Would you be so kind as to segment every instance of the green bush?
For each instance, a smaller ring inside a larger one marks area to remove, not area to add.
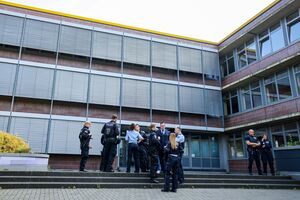
[[[28,153],[30,152],[30,148],[29,146],[22,138],[15,135],[0,131],[0,153]]]

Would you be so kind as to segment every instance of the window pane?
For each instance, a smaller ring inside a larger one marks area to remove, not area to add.
[[[234,140],[233,134],[230,134],[228,140],[227,144],[228,142],[228,150],[229,158],[233,158],[235,157],[235,153]]]
[[[45,22],[27,19],[26,22],[24,38],[24,47],[39,49],[43,50],[56,51],[57,45],[58,35],[59,29],[59,25]]]
[[[271,44],[269,39],[268,37],[260,41],[261,55],[263,57],[268,54],[271,53]]]
[[[272,138],[273,141],[274,147],[278,148],[279,147],[283,147],[285,145],[284,142],[284,138],[282,128],[282,126],[280,125],[272,127],[271,126]]]
[[[138,39],[134,38],[126,37],[124,39],[124,61],[127,62],[132,63],[145,65],[149,65],[150,63],[150,42],[145,40]]]
[[[121,59],[121,48],[122,38],[121,36],[105,33],[98,32],[94,32],[93,51],[93,57],[111,60],[115,60],[120,61]]]
[[[300,37],[300,24],[299,13],[298,11],[294,13],[287,17],[287,23],[289,23],[288,26],[288,31],[290,42],[292,42],[299,39]],[[292,22],[291,22],[292,20],[296,20]]]
[[[24,66],[20,66],[18,77],[18,80],[16,94],[17,96],[32,97],[40,98],[51,99],[52,90],[53,82],[54,70],[50,69],[34,67]]]
[[[278,51],[276,50],[280,49],[285,46],[283,32],[282,28],[280,24],[277,25],[271,28],[271,32],[270,34],[272,45],[272,50],[274,51]]]
[[[203,58],[203,73],[211,75],[219,76],[218,59],[218,54],[213,52],[204,51],[202,52]]]
[[[254,108],[262,105],[261,93],[260,88],[255,88],[257,89],[253,89],[252,92],[252,100],[253,106]]]
[[[16,65],[12,64],[2,63],[0,63],[0,72],[1,70],[0,77],[0,95],[12,95],[13,88],[15,76],[16,69]]]
[[[277,79],[278,89],[280,101],[281,100],[288,98],[292,96],[291,91],[289,79],[287,76],[286,78],[285,78],[278,80]]]
[[[114,105],[119,105],[120,91],[120,78],[101,76],[95,75],[91,75],[90,96],[90,102],[93,103],[97,104]]]
[[[192,157],[200,157],[201,155],[200,156],[200,151],[199,138],[196,136],[192,136],[191,141],[191,153]]]
[[[177,68],[176,50],[176,46],[168,44],[159,43],[157,42],[153,42],[152,45],[152,62],[153,66],[159,67],[172,69],[176,70]]]
[[[91,31],[83,29],[65,26],[62,26],[61,31],[60,45],[59,46],[60,52],[71,54],[86,56],[90,56],[91,35]]]
[[[238,57],[239,67],[241,68],[246,66],[247,64],[246,53],[247,52],[243,51],[239,53],[238,52]]]
[[[249,87],[245,87],[247,88],[243,88],[241,91],[242,95],[241,94],[242,98],[242,102],[243,110],[246,110],[251,108],[251,101]]]
[[[287,146],[293,146],[298,145],[300,144],[299,141],[299,137],[298,132],[296,129],[295,131],[291,131],[285,132],[286,139],[287,143]]]
[[[166,110],[177,111],[178,109],[178,93],[177,86],[175,85],[171,85],[159,83],[153,83],[152,86],[152,108],[155,109],[162,110]]]
[[[60,71],[57,71],[56,83],[55,92],[54,98],[58,100],[72,101],[79,102],[86,102],[87,98],[88,74],[74,72],[64,71],[58,70]]]
[[[244,138],[243,140],[242,134],[237,134],[235,135],[236,147],[236,154],[237,158],[241,158],[244,157],[244,153],[243,146]]]
[[[179,69],[185,71],[198,73],[202,73],[201,60],[201,51],[199,50],[188,48],[183,47],[179,47]]]
[[[19,46],[20,44],[21,37],[23,25],[23,18],[11,16],[0,14],[0,42],[1,44],[14,45]]]
[[[300,73],[296,73],[298,74],[295,74],[296,82],[297,84],[298,94],[300,94]]]
[[[149,108],[150,102],[150,83],[145,81],[141,81],[128,79],[124,79],[123,86],[123,101],[122,101],[124,106],[134,107],[143,108]]]
[[[254,40],[249,41],[246,45],[246,50],[248,65],[252,63],[257,60],[256,53],[256,46]]]
[[[236,96],[231,98],[232,113],[233,114],[239,112],[238,97]]]
[[[228,62],[228,73],[230,74],[236,71],[235,70],[234,60],[232,56],[231,58],[229,58],[227,62]]]
[[[0,131],[5,131],[6,132],[7,131],[8,121],[9,117],[4,116],[0,116]]]
[[[230,105],[230,99],[225,99],[224,102],[224,114],[227,115],[231,114]]]
[[[270,103],[274,102],[278,100],[277,95],[276,85],[275,82],[271,82],[271,83],[265,85],[266,94],[267,98],[267,102]],[[269,80],[264,81],[266,82]]]
[[[205,104],[206,110],[206,114],[213,116],[222,116],[223,114],[221,104],[221,91],[213,90],[211,90],[205,89],[205,97],[206,101]],[[202,103],[203,105],[203,102]]]
[[[194,113],[205,114],[205,111],[203,101],[203,89],[197,88],[188,87],[180,86],[180,110],[184,112]]]

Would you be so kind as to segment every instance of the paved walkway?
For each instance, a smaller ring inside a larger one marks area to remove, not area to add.
[[[163,193],[157,189],[8,189],[0,189],[0,200],[5,200],[66,200],[70,199],[75,200],[81,200],[85,199],[94,200],[168,200],[180,199],[189,200],[262,200],[288,200],[299,199],[300,194],[300,190],[268,190],[246,189],[181,189],[176,193]]]

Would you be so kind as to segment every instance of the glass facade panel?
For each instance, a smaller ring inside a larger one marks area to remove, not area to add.
[[[272,27],[271,28],[270,36],[272,45],[272,48],[273,52],[278,50],[284,47],[285,45],[284,39],[283,32],[282,28],[280,24],[278,24]]]
[[[267,37],[265,38],[260,41],[260,45],[261,55],[263,57],[271,53],[272,51],[271,47],[271,43],[269,39],[269,37]]]

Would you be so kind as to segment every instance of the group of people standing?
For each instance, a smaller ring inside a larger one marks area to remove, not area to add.
[[[271,175],[275,176],[275,173],[273,161],[272,146],[267,134],[262,134],[264,135],[260,138],[256,137],[255,134],[254,130],[250,129],[247,136],[245,137],[245,141],[247,146],[248,158],[248,169],[249,175],[253,175],[252,171],[252,167],[254,160],[256,165],[258,174],[261,175],[267,175],[267,167],[269,164]],[[263,164],[263,170],[262,172],[261,165],[261,160]]]
[[[182,164],[182,158],[184,151],[184,145],[185,139],[180,127],[173,128],[167,131],[165,122],[161,122],[158,130],[155,124],[150,124],[148,132],[141,131],[140,125],[132,123],[129,129],[126,133],[125,139],[127,142],[127,165],[126,172],[130,174],[130,170],[132,163],[132,157],[134,161],[135,173],[150,171],[150,181],[154,183],[158,183],[157,176],[161,171],[164,175],[164,185],[163,192],[170,192],[168,191],[176,192],[179,183],[183,183],[184,179]],[[101,158],[100,171],[107,172],[113,172],[113,167],[112,167],[114,159],[117,153],[117,145],[122,141],[119,137],[120,133],[120,129],[117,123],[118,115],[112,115],[112,119],[104,125],[101,131],[102,135],[101,140],[103,147],[101,154]],[[84,172],[86,162],[88,158],[90,146],[89,144],[92,137],[89,129],[91,126],[91,122],[87,121],[84,125],[79,134],[81,154],[81,158],[79,170]],[[172,188],[170,191],[170,179],[172,176]]]

